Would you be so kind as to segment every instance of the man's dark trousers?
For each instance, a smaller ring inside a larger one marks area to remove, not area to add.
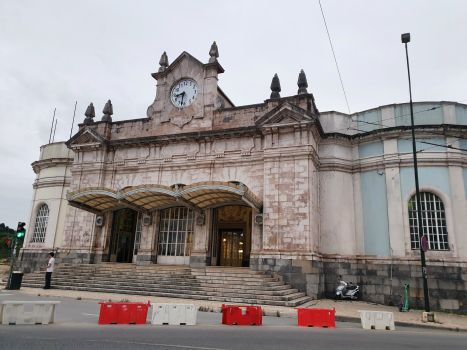
[[[46,272],[46,279],[45,288],[48,289],[50,288],[51,280],[52,272]]]

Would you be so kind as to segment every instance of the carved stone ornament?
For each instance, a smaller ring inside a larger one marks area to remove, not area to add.
[[[278,77],[277,73],[276,73],[273,78],[271,84],[270,90],[272,91],[270,97],[271,99],[280,98],[280,94],[279,93],[281,90],[280,82]]]
[[[303,68],[299,74],[299,75],[297,84],[299,88],[298,90],[298,94],[307,94],[307,89],[306,89],[308,86],[306,77]]]
[[[178,120],[174,120],[173,118],[169,121],[173,124],[181,128],[183,128],[183,126],[189,123],[193,120],[194,117],[192,115],[188,120],[186,119]]]
[[[103,110],[104,115],[103,116],[101,120],[101,121],[112,122],[113,108],[112,103],[111,105],[111,100],[108,100]]]
[[[151,118],[154,112],[154,110],[153,105],[150,105],[147,109],[147,117],[150,118]]]
[[[211,46],[209,53],[210,57],[209,62],[210,63],[216,62],[218,57],[219,57],[218,48],[216,43],[215,40]]]
[[[161,72],[165,71],[169,64],[168,59],[168,57],[165,51],[164,51],[159,62],[160,65],[159,72]]]
[[[220,109],[225,107],[225,101],[218,95],[217,94],[215,101],[214,100],[214,105],[215,109]]]
[[[86,124],[95,122],[93,120],[93,119],[95,116],[95,110],[93,104],[94,103],[90,103],[90,104],[87,108],[85,114],[86,117],[83,123]]]

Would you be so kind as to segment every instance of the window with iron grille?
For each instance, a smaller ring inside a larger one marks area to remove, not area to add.
[[[34,243],[43,243],[45,240],[45,238],[47,227],[49,215],[49,209],[47,205],[43,204],[39,209],[37,213],[34,229],[32,241]]]
[[[194,212],[190,209],[182,207],[176,207],[161,211],[161,217],[159,239],[159,245],[158,254],[161,256],[190,256],[191,252],[194,228]]]
[[[425,192],[421,192],[420,196],[423,234],[427,237],[428,244],[430,250],[449,250],[448,237],[444,204],[440,198],[433,193]],[[410,228],[411,246],[412,250],[416,250],[420,249],[420,244],[418,224],[417,205],[416,197],[414,194],[409,203],[409,220]]]

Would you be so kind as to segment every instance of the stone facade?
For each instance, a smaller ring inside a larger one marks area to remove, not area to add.
[[[29,219],[27,223],[27,230],[22,251],[20,256],[21,260],[17,266],[27,272],[40,269],[44,264],[49,252],[57,250],[61,243],[67,208],[66,193],[69,188],[71,180],[71,168],[73,163],[74,153],[67,146],[64,142],[58,142],[45,145],[40,148],[40,159],[32,164],[33,169],[36,174],[36,179],[33,185],[33,193]],[[48,223],[43,239],[34,239],[34,235],[38,211],[42,206],[46,206],[49,210]]]
[[[68,201],[57,262],[96,263],[111,261],[115,235],[114,211],[124,208],[134,209],[141,221],[139,248],[132,261],[140,265],[160,263],[158,247],[161,241],[161,213],[167,208],[182,206],[194,211],[193,238],[189,257],[181,256],[178,261],[194,268],[202,268],[214,262],[218,241],[216,221],[218,208],[229,205],[251,206],[249,249],[248,263],[252,270],[263,270],[282,277],[287,283],[315,298],[332,296],[341,276],[346,281],[360,284],[362,300],[400,304],[404,283],[410,283],[412,304],[422,303],[419,251],[412,248],[408,203],[414,194],[411,153],[406,144],[410,134],[405,104],[384,106],[351,115],[335,112],[318,112],[313,94],[307,92],[301,73],[300,93],[295,96],[271,98],[259,104],[236,107],[218,86],[219,74],[225,72],[214,54],[206,65],[184,51],[170,66],[163,57],[160,70],[152,75],[157,81],[156,99],[149,107],[147,118],[117,122],[92,120],[92,112],[76,134],[66,144],[75,156],[71,170]],[[463,228],[467,226],[467,156],[462,150],[467,133],[467,106],[448,102],[415,103],[417,136],[423,149],[419,157],[421,191],[434,194],[444,203],[446,249],[428,251],[427,258],[431,302],[436,309],[447,305],[466,313],[467,241]],[[183,108],[176,107],[170,100],[176,95],[174,88],[184,79],[196,83],[198,94],[193,103]],[[37,247],[27,242],[23,251],[34,253]],[[274,97],[281,90],[275,86]]]

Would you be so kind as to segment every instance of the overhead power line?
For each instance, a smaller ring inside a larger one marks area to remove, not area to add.
[[[333,47],[329,32],[325,18],[324,13],[320,0],[319,1],[319,3],[325,26],[329,40],[333,55],[337,69],[341,84],[346,102],[348,109],[350,115],[351,113],[344,86],[340,72],[337,61],[335,53]]]

